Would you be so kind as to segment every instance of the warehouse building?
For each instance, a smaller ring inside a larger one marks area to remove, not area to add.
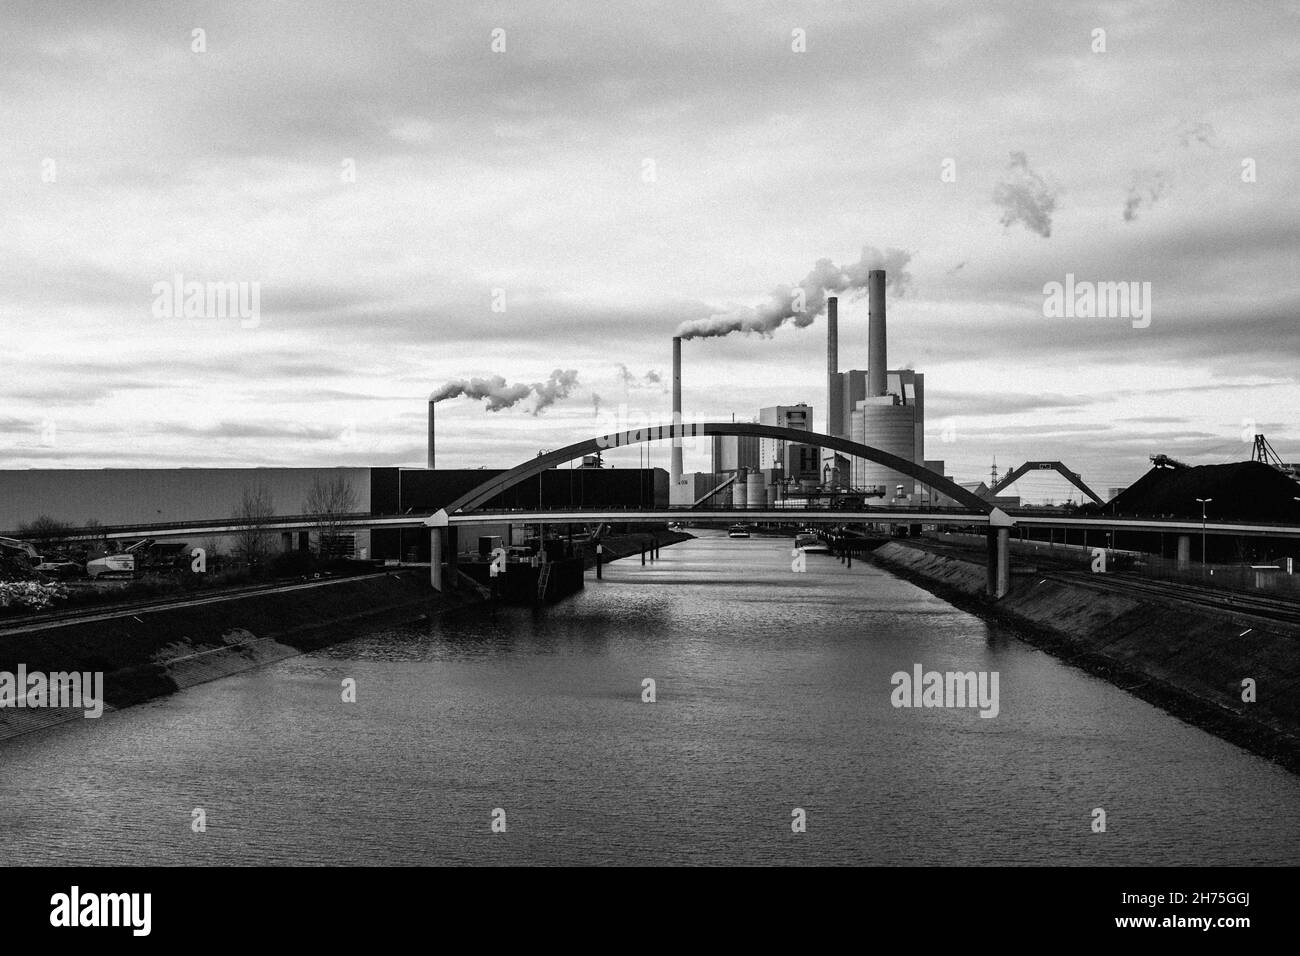
[[[0,534],[21,538],[21,529],[43,516],[77,529],[94,524],[112,527],[226,520],[239,514],[246,491],[264,495],[271,516],[296,516],[312,513],[307,500],[316,483],[342,484],[350,494],[352,513],[388,516],[435,511],[486,481],[503,473],[505,469],[472,469],[436,470],[390,467],[358,468],[236,468],[0,470]],[[668,497],[668,473],[663,469],[573,468],[553,468],[491,499],[482,510],[556,508],[666,508]],[[428,560],[428,535],[421,529],[360,529],[345,536],[340,549],[359,557]],[[284,551],[312,546],[310,532],[282,533],[278,544]],[[187,541],[192,545],[228,552],[234,544],[230,538]],[[177,542],[179,536],[151,533],[159,542]],[[505,534],[497,528],[483,533]]]

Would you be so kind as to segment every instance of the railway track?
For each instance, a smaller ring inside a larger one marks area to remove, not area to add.
[[[1031,561],[1037,566],[1036,577],[1147,596],[1174,599],[1208,608],[1277,622],[1300,627],[1300,605],[1289,599],[1182,582],[1137,577],[1123,571],[1101,574],[1093,573],[1062,561],[1059,557],[1040,554],[1012,554],[1013,574],[1017,562]],[[983,559],[983,549],[949,542],[935,542],[925,541],[924,550],[964,559]]]
[[[1121,574],[1095,574],[1052,569],[1041,572],[1042,577],[1114,590],[1174,599],[1218,610],[1267,619],[1300,627],[1300,607],[1293,601],[1204,586],[1166,581],[1140,580]]]

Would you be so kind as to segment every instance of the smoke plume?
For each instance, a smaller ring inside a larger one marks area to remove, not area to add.
[[[533,383],[531,387],[537,398],[532,414],[535,416],[558,400],[568,397],[573,387],[577,384],[578,374],[575,370],[563,370],[556,368],[546,382]]]
[[[536,402],[532,414],[536,415],[556,401],[567,397],[577,382],[577,371],[555,369],[546,382],[536,382],[530,385],[520,384],[509,385],[501,375],[484,378],[461,379],[448,382],[431,394],[430,401],[437,402],[462,397],[485,401],[487,410],[491,412],[497,412],[515,405],[532,394],[536,394]]]
[[[1167,182],[1165,175],[1159,170],[1135,171],[1128,193],[1123,212],[1123,221],[1130,222],[1136,219],[1139,208],[1145,205],[1149,207],[1155,203],[1165,189]]]
[[[1030,169],[1025,152],[1012,152],[1007,174],[995,189],[994,201],[1003,211],[1000,224],[1008,227],[1018,222],[1044,238],[1050,237],[1057,193],[1048,186],[1041,176]]]
[[[649,370],[640,378],[623,363],[618,363],[619,377],[626,390],[662,385],[662,374],[655,370]]]
[[[777,328],[790,321],[798,328],[807,327],[824,311],[828,295],[848,293],[865,294],[869,271],[886,269],[886,282],[899,296],[905,293],[912,279],[906,268],[911,259],[911,253],[891,247],[884,252],[864,245],[860,261],[841,267],[836,265],[829,259],[819,259],[811,272],[796,286],[782,285],[773,290],[767,302],[755,308],[745,308],[683,323],[675,334],[684,339],[725,336],[734,332],[756,333],[769,338]]]
[[[1194,141],[1213,148],[1217,147],[1217,138],[1214,128],[1210,123],[1203,122],[1188,122],[1181,125],[1175,135],[1183,147],[1189,147]]]

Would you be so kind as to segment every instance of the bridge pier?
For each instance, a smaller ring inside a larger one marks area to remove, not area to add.
[[[448,526],[446,533],[446,556],[447,570],[446,583],[449,590],[459,590],[458,558],[459,546],[459,528],[455,526]]]
[[[995,599],[1002,599],[1010,590],[1010,571],[1009,526],[991,524],[988,531],[987,546],[986,594]]]
[[[443,591],[442,557],[443,547],[443,527],[431,527],[430,532],[430,582],[432,587],[438,591]]]
[[[990,526],[986,534],[986,594],[991,597],[996,597],[998,561],[996,529]]]
[[[1010,584],[1010,573],[1009,528],[999,527],[996,532],[997,568],[997,574],[995,598],[1000,599],[1009,592]]]
[[[1180,535],[1177,540],[1177,567],[1181,569],[1190,567],[1191,541],[1190,535]]]

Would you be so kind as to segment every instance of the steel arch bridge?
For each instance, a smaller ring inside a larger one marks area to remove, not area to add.
[[[445,526],[447,517],[476,509],[499,494],[555,466],[599,451],[643,443],[717,436],[757,437],[813,445],[877,463],[906,475],[970,508],[973,513],[986,515],[1003,514],[988,501],[976,495],[940,474],[910,461],[876,448],[839,437],[791,428],[753,423],[709,422],[654,426],[588,438],[534,458],[486,481],[449,504],[440,512],[429,519],[430,526]]]
[[[984,517],[990,526],[989,591],[999,597],[1005,592],[1009,578],[1008,531],[1015,521],[991,503],[932,470],[882,450],[844,438],[790,428],[753,423],[713,422],[661,425],[592,437],[540,455],[482,483],[424,520],[430,531],[431,560],[430,571],[432,587],[442,591],[442,557],[444,536],[455,531],[456,519],[467,515],[501,493],[561,463],[607,449],[652,442],[718,436],[746,436],[815,445],[886,466],[956,500],[973,514]]]

